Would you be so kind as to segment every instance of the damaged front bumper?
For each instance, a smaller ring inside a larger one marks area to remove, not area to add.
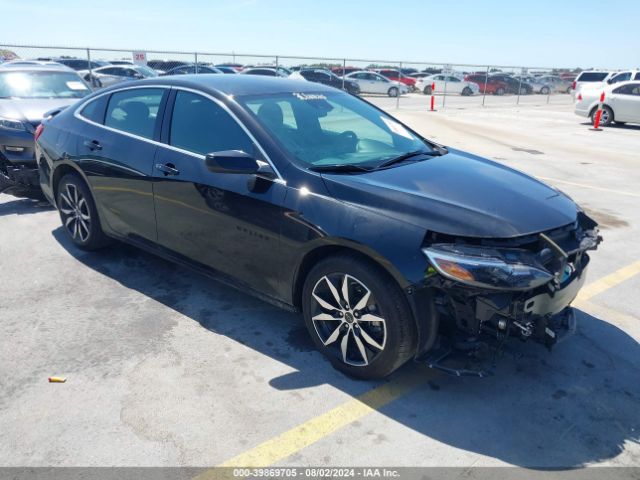
[[[468,243],[461,239],[448,243],[433,242],[425,247],[425,254],[429,260],[424,281],[412,287],[410,296],[418,319],[419,343],[416,360],[453,375],[464,376],[485,376],[492,372],[498,358],[512,350],[513,340],[533,340],[549,348],[574,332],[576,327],[576,317],[570,305],[584,284],[590,259],[586,251],[596,249],[601,240],[596,223],[581,212],[575,225],[509,242],[474,240]]]
[[[15,164],[8,161],[0,156],[0,192],[22,198],[42,198],[42,194],[39,179],[39,172],[34,162],[31,164]]]

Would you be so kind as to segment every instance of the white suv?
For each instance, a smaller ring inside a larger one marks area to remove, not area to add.
[[[572,83],[572,94],[574,97],[584,84],[594,84],[599,85],[606,81],[612,77],[616,74],[616,72],[602,71],[582,71],[578,76]]]

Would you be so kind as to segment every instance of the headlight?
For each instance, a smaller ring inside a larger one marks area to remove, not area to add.
[[[26,131],[26,128],[22,121],[1,117],[0,118],[0,128],[14,130]]]
[[[486,288],[513,290],[527,290],[545,284],[555,277],[541,265],[534,253],[524,250],[450,244],[437,244],[422,250],[436,271],[445,277],[466,284]]]

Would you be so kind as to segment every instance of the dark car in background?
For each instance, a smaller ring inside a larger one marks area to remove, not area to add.
[[[140,79],[157,77],[158,73],[150,67],[143,65],[124,64],[126,65],[109,65],[91,70],[90,72],[78,72],[83,74],[83,78],[94,87],[99,88],[109,86],[126,81],[140,80]]]
[[[245,75],[187,75],[145,80],[100,91],[44,122],[36,147],[42,191],[59,212],[64,232],[79,249],[97,249],[116,238],[191,267],[284,308],[301,312],[316,347],[341,371],[361,379],[387,376],[411,357],[455,375],[485,375],[483,367],[470,368],[470,359],[485,352],[494,360],[505,343],[532,338],[549,348],[575,328],[575,318],[569,305],[585,281],[589,254],[600,242],[596,224],[563,193],[507,166],[429,141],[383,111],[357,97],[319,83]],[[459,351],[467,362],[460,368],[445,365]]]
[[[219,65],[215,65],[217,66],[213,67],[219,70],[223,73],[226,74],[237,74],[239,70],[231,66]]]
[[[363,70],[362,68],[348,66],[346,67],[335,67],[330,70],[336,75],[340,77],[344,76],[348,74]]]
[[[506,93],[526,95],[534,93],[534,89],[533,86],[525,81],[515,77],[508,74],[500,73],[494,73],[489,75],[489,77],[504,83],[507,87],[506,88]],[[482,85],[481,90],[482,92]]]
[[[92,60],[90,61],[86,59],[70,58],[60,57],[62,58],[52,58],[51,60],[66,66],[74,70],[78,71],[82,71],[92,69],[94,69],[105,66],[112,64],[110,62],[101,60]]]
[[[352,94],[356,95],[360,94],[360,88],[357,83],[337,76],[330,71],[325,69],[304,68],[293,73],[290,77],[293,79],[298,78],[302,78],[308,81],[316,82],[336,88],[343,89]]]
[[[44,116],[48,112],[64,108],[90,93],[91,89],[76,72],[62,65],[2,65],[0,69],[0,192],[20,196],[40,196],[40,189],[34,152],[34,137],[38,132],[38,128]]]
[[[242,70],[240,74],[248,75],[252,75],[272,77],[279,77],[283,78],[289,76],[281,70],[275,68],[267,67],[249,67]]]
[[[180,66],[189,65],[190,62],[181,61],[177,60],[165,60],[153,59],[147,61],[147,66],[155,70],[158,74],[162,74],[176,67]]]
[[[224,72],[217,67],[213,67],[202,65],[197,65],[193,64],[191,65],[184,65],[175,67],[161,74],[162,76],[171,75],[198,74],[220,74]]]

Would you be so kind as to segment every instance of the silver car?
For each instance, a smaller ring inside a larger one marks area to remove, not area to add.
[[[90,72],[87,71],[83,72],[84,78],[87,82],[92,83],[94,87],[100,88],[110,86],[121,82],[147,78],[157,77],[158,73],[150,67],[143,65],[108,65],[94,69]],[[93,81],[90,80],[93,76]]]
[[[62,65],[18,65],[0,65],[0,192],[23,196],[37,195],[40,190],[34,153],[34,136],[46,112],[64,108],[91,93],[91,88],[76,72]]]

